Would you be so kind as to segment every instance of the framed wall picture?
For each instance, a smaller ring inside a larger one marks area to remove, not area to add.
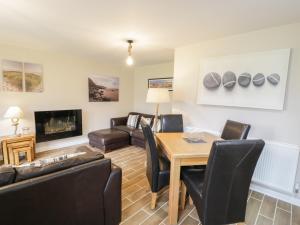
[[[2,62],[2,90],[12,92],[43,92],[43,67],[41,64],[31,63],[25,63],[17,61],[3,59]]]
[[[25,91],[28,92],[42,92],[43,90],[43,68],[41,64],[29,63],[24,63],[24,67],[25,85]]]
[[[173,78],[171,77],[167,77],[169,78],[156,78],[148,79],[148,88],[166,88],[170,91],[173,91]]]
[[[231,106],[235,107],[258,108],[262,109],[283,110],[285,97],[287,79],[288,75],[289,61],[291,49],[280,49],[268,51],[248,53],[246,54],[225,56],[209,58],[204,58],[200,60],[200,76],[198,88],[198,94],[197,103],[205,105]]]
[[[23,92],[23,63],[21,62],[10,60],[2,60],[2,86],[4,91],[15,92]]]
[[[119,100],[119,77],[107,76],[93,76],[95,75],[88,77],[89,100],[89,102],[118,102]]]

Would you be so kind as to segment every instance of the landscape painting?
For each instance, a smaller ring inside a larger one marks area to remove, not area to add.
[[[28,63],[24,63],[25,84],[25,91],[28,92],[42,92],[43,90],[43,69],[41,64]]]
[[[2,85],[3,91],[22,92],[23,90],[23,63],[21,62],[9,60],[2,60]]]
[[[173,78],[171,77],[169,78],[160,78],[148,79],[148,88],[166,88],[170,91],[174,90],[173,89]]]
[[[118,77],[106,76],[91,76],[88,78],[89,96],[89,102],[115,102],[119,101],[119,79]]]

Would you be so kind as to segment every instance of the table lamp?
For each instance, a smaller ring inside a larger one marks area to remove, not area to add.
[[[13,126],[15,127],[14,134],[15,135],[17,135],[17,131],[19,123],[20,118],[24,117],[23,116],[23,111],[17,106],[11,106],[11,108],[10,106],[4,115],[4,118],[8,118],[11,119],[12,125]]]
[[[170,102],[170,97],[169,92],[167,88],[149,88],[148,91],[146,101],[148,103],[156,103],[155,117],[154,120],[154,131],[157,132],[158,112],[159,110],[159,104],[162,103],[166,103]]]

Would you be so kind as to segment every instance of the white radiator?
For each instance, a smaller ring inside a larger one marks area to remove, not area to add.
[[[272,189],[275,191],[277,191],[288,194],[293,194],[297,169],[298,164],[299,150],[298,146],[271,142],[266,144],[257,164],[253,177],[252,182]]]

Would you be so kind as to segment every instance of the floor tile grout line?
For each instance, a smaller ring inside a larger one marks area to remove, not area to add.
[[[198,218],[195,218],[195,217],[191,215],[191,214],[190,212],[190,217],[191,217],[197,221],[200,221],[200,219],[197,211],[195,207],[191,210],[191,212],[195,210],[197,212]]]
[[[166,202],[151,214],[148,214],[150,215],[146,218],[140,223],[138,224],[141,225],[142,224],[149,218],[157,212],[159,211],[157,210],[160,210],[164,205],[168,203],[168,201]],[[141,209],[144,210],[144,207]]]
[[[261,200],[259,209],[256,217],[254,225],[257,225],[257,223],[260,213],[263,203],[265,195],[263,195],[262,200]]]
[[[277,205],[278,207],[278,198],[276,201],[276,205],[275,209],[274,218],[272,225],[276,224],[275,223],[275,220],[277,212],[277,207],[278,209]]]
[[[258,215],[266,218],[267,219],[271,220],[273,223],[274,218],[273,220],[272,218],[259,213]],[[275,217],[275,213],[274,211],[274,215]]]
[[[291,214],[291,211],[289,211],[278,206],[277,207],[277,208],[290,214]]]
[[[249,197],[252,198],[255,200],[262,202],[263,201],[259,199],[252,196]]]
[[[134,216],[143,209],[143,208],[147,203],[148,205],[148,202],[144,204],[142,208],[141,206],[141,209],[136,211],[136,212],[131,215],[123,221],[121,221],[121,225],[122,224]],[[125,209],[128,208],[127,206]],[[122,211],[123,211],[123,210],[122,209]]]
[[[182,221],[178,224],[181,225],[183,223],[186,218],[190,216],[190,215],[194,209],[192,209],[183,219],[182,217]],[[193,217],[192,216],[192,218],[193,218]]]
[[[292,221],[293,223],[292,219],[293,220],[292,214],[293,208],[293,204],[291,204],[291,208],[290,217],[290,225],[292,225]]]
[[[126,209],[133,204],[134,204],[138,201],[150,193],[146,193],[146,194],[142,196],[135,201],[131,202],[133,203],[131,204],[122,210],[122,211]],[[144,206],[143,205],[143,207],[144,207]]]

